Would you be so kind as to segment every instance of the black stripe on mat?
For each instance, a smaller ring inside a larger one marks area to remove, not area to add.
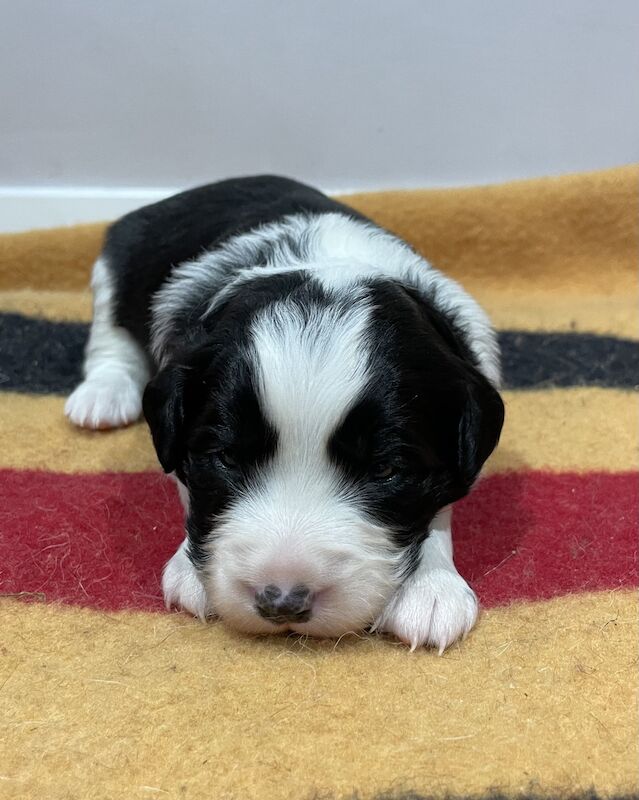
[[[48,394],[67,394],[80,382],[84,347],[88,336],[88,323],[54,322],[12,313],[2,313],[0,317],[0,390]]]
[[[607,336],[571,333],[539,333],[504,331],[499,334],[503,358],[504,383],[506,388],[519,389],[580,386],[596,386],[614,388],[635,388],[639,383],[639,344],[634,341]],[[54,322],[11,313],[0,314],[0,389],[34,393],[67,394],[80,381],[83,352],[88,330],[87,323]]]
[[[373,800],[605,800],[639,800],[639,793],[625,794],[610,794],[592,789],[580,792],[544,793],[539,790],[509,794],[500,792],[473,795],[443,794],[424,794],[412,791],[391,791],[375,795]],[[309,800],[333,800],[333,795],[321,794],[311,794]],[[360,800],[359,794],[353,794],[341,800]]]
[[[516,389],[581,386],[596,386],[612,388],[636,388],[639,383],[639,343],[631,340],[585,333],[538,333],[511,331],[504,331],[499,333],[505,387]]]
[[[436,794],[423,794],[411,791],[405,792],[391,792],[375,795],[374,800],[605,800],[639,800],[639,793],[627,794],[615,794],[601,793],[593,789],[578,793],[543,793],[535,791],[512,794],[500,793],[491,793],[478,795]],[[311,800],[331,800],[327,795],[321,795],[311,796]],[[360,800],[359,795],[356,794],[342,800]]]

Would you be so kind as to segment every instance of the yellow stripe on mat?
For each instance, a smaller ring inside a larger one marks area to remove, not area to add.
[[[29,316],[42,318],[54,321],[66,321],[89,322],[92,317],[92,296],[88,289],[84,291],[55,291],[23,289],[0,291],[0,311],[19,313]]]
[[[437,266],[460,280],[472,292],[512,289],[523,295],[531,291],[550,290],[607,295],[620,292],[637,293],[636,257],[639,227],[639,166],[630,166],[598,172],[463,189],[373,192],[344,198],[347,202],[406,239]],[[65,290],[86,288],[91,265],[101,246],[105,225],[97,224],[0,236],[0,289],[35,288]]]
[[[620,336],[635,339],[639,338],[639,316],[637,312],[638,296],[624,292],[603,296],[573,291],[568,294],[558,293],[550,286],[547,291],[540,290],[523,293],[519,290],[498,290],[491,288],[488,292],[482,285],[475,289],[475,296],[488,312],[495,326],[501,329],[550,332],[557,331],[587,332],[599,334]],[[0,311],[21,313],[29,316],[40,317],[54,321],[70,321],[89,322],[91,318],[91,295],[89,291],[56,291],[21,289],[0,291]]]
[[[410,654],[403,646],[370,638],[343,638],[338,644],[294,639],[247,639],[216,623],[205,625],[179,615],[111,614],[52,606],[0,604],[3,654],[0,666],[2,692],[1,777],[3,798],[191,798],[300,799],[327,792],[364,799],[383,789],[413,789],[427,794],[478,795],[496,789],[512,793],[532,789],[541,796],[594,788],[603,795],[636,791],[638,776],[636,696],[637,603],[635,593],[609,592],[489,610],[468,640],[440,657],[428,650]]]
[[[520,469],[545,469],[581,472],[595,470],[630,470],[637,464],[636,443],[639,437],[636,396],[629,391],[587,388],[575,389],[505,392],[506,421],[500,445],[487,465],[486,473]],[[48,396],[37,397],[11,393],[0,394],[0,429],[4,444],[0,451],[0,467],[42,469],[61,472],[140,471],[158,468],[146,425],[139,424],[126,429],[104,432],[79,430],[68,423],[63,414],[64,398]]]
[[[589,333],[639,339],[639,315],[637,311],[639,291],[618,293],[607,295],[594,295],[576,290],[566,293],[558,292],[552,287],[547,291],[531,291],[486,289],[479,285],[474,292],[476,298],[488,313],[494,326],[502,330],[507,329],[546,333],[559,332]]]
[[[638,283],[636,256],[639,243],[639,165],[597,172],[523,181],[465,189],[397,191],[359,194],[342,199],[407,240],[437,266],[460,280],[472,292],[508,288],[521,293],[554,287],[555,291],[587,291],[604,295],[622,289],[636,294]]]
[[[83,289],[88,285],[91,266],[101,249],[106,226],[103,222],[68,227],[0,235],[0,290],[10,290],[26,288],[64,290]]]

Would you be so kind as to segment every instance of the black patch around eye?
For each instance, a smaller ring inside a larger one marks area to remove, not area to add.
[[[328,447],[330,458],[349,476],[363,478],[375,469],[380,460],[379,447],[381,438],[378,429],[380,416],[380,412],[374,400],[366,399],[361,401],[348,413],[343,421],[331,438]],[[384,464],[389,463],[384,458]]]
[[[222,466],[228,469],[236,469],[239,465],[238,458],[234,455],[234,451],[230,448],[226,448],[216,453],[218,459]]]
[[[407,447],[397,425],[393,425],[387,412],[375,398],[366,398],[358,403],[347,415],[330,440],[328,448],[331,459],[349,479],[357,481],[361,485],[370,483],[372,487],[382,484],[401,483],[414,483],[424,472],[425,466],[417,449]]]
[[[423,540],[433,515],[448,501],[447,477],[441,464],[431,451],[394,410],[392,402],[385,406],[383,398],[364,398],[349,412],[329,442],[328,449],[330,458],[349,484],[357,503],[369,516],[388,528],[397,544],[402,547],[413,548]]]
[[[371,472],[372,477],[377,480],[385,481],[390,480],[398,474],[397,468],[389,462],[382,462],[372,466]]]
[[[276,433],[263,414],[249,375],[236,371],[228,372],[224,380],[216,381],[219,388],[211,392],[191,430],[187,443],[187,455],[182,465],[180,477],[188,487],[191,501],[187,525],[192,559],[196,565],[202,565],[208,558],[206,544],[214,530],[213,520],[220,517],[238,495],[242,494],[254,481],[259,480],[259,471],[274,455],[277,445]]]
[[[231,471],[235,470],[246,472],[273,456],[276,445],[276,434],[262,412],[259,402],[250,380],[245,378],[226,393],[215,393],[207,403],[189,439],[188,448],[192,461],[203,463],[207,460]]]

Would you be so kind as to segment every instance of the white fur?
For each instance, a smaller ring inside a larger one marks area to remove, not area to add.
[[[285,593],[298,583],[308,586],[314,594],[313,614],[309,622],[289,625],[291,630],[317,636],[338,636],[348,631],[360,630],[379,614],[398,584],[399,553],[391,544],[385,529],[364,520],[336,491],[336,486],[313,470],[307,475],[284,472],[275,473],[262,490],[239,501],[217,527],[208,549],[211,555],[205,569],[204,583],[212,604],[218,613],[234,627],[251,632],[274,632],[275,626],[257,616],[254,606],[255,590],[274,583]]]
[[[176,552],[164,567],[162,578],[162,587],[165,605],[168,610],[175,608],[186,611],[201,620],[213,615],[213,610],[201,580],[188,555],[188,538],[180,544]],[[186,515],[189,511],[190,501],[188,490],[175,474],[171,473],[170,477],[175,481],[180,499]]]
[[[451,531],[452,509],[448,507],[439,512],[431,524],[429,535],[421,547],[420,561],[416,570],[400,587],[376,623],[377,629],[394,635],[409,645],[412,650],[424,645],[437,647],[440,654],[451,644],[460,638],[465,637],[475,624],[478,613],[478,602],[475,594],[458,572],[454,564]]]
[[[252,348],[252,362],[256,364],[259,377],[259,392],[265,414],[280,436],[280,448],[288,457],[304,458],[311,447],[316,458],[323,457],[329,437],[361,395],[369,379],[368,366],[369,355],[366,336],[371,314],[370,305],[366,298],[355,293],[350,299],[348,308],[336,305],[325,308],[301,308],[285,300],[274,304],[259,315],[251,330]]]
[[[189,541],[185,540],[165,566],[162,577],[162,587],[166,609],[174,607],[188,612],[202,620],[212,615],[212,609],[208,601],[205,589],[194,567],[187,554]]]
[[[65,407],[65,413],[72,423],[81,427],[100,429],[119,427],[136,421],[141,413],[142,394],[150,376],[148,361],[144,352],[128,331],[115,325],[113,318],[113,292],[112,281],[107,262],[100,257],[94,265],[91,284],[93,292],[93,319],[85,354],[84,371],[85,379],[68,398]]]
[[[169,478],[171,478],[175,483],[177,487],[178,493],[179,498],[184,509],[185,515],[188,515],[190,507],[190,499],[188,489],[179,479],[174,472],[169,474]]]
[[[327,450],[328,439],[360,394],[368,378],[368,355],[363,338],[371,310],[363,299],[346,310],[333,307],[312,311],[276,304],[258,317],[252,329],[253,359],[258,368],[259,392],[265,415],[278,432],[278,449],[271,463],[262,470],[260,481],[234,504],[216,524],[204,581],[210,600],[218,613],[236,627],[255,632],[273,632],[273,624],[258,617],[254,607],[254,592],[273,583],[286,592],[298,584],[306,584],[315,596],[311,621],[289,626],[294,630],[314,635],[336,635],[363,627],[378,615],[397,584],[399,553],[385,529],[367,520],[358,510],[341,476],[329,461]]]
[[[310,271],[327,291],[347,292],[352,305],[347,312],[297,310],[290,303],[276,305],[260,316],[253,330],[254,348],[252,359],[259,367],[261,397],[265,412],[280,438],[277,456],[264,480],[218,519],[203,580],[209,604],[233,626],[253,632],[273,632],[276,626],[255,614],[254,591],[272,582],[285,590],[304,582],[316,595],[311,621],[289,627],[313,635],[339,635],[378,618],[377,629],[391,632],[414,647],[427,644],[442,650],[473,627],[477,614],[477,600],[453,564],[449,511],[440,513],[422,547],[420,565],[403,586],[399,586],[400,555],[384,529],[367,521],[357,510],[354,498],[349,498],[326,456],[326,442],[367,381],[367,352],[363,335],[370,312],[356,284],[370,276],[393,278],[417,290],[468,333],[468,342],[484,375],[498,386],[500,379],[497,339],[483,310],[457,283],[433,268],[399,239],[370,225],[335,214],[315,216],[296,215],[232,239],[223,246],[179,267],[154,300],[153,350],[159,360],[165,358],[173,317],[194,294],[212,297],[209,313],[234,289],[259,274],[276,274],[298,269]],[[188,597],[192,581],[187,572],[184,594]]]
[[[169,358],[168,345],[175,315],[195,295],[212,297],[209,312],[225,298],[227,292],[258,274],[274,274],[302,268],[312,272],[326,291],[348,292],[349,306],[298,310],[291,303],[274,305],[257,317],[252,330],[251,358],[259,371],[259,391],[266,415],[279,434],[278,451],[255,485],[237,500],[215,524],[215,534],[207,545],[210,556],[201,572],[196,571],[188,557],[188,544],[185,540],[165,567],[162,583],[166,606],[177,606],[203,619],[215,610],[232,625],[248,631],[270,633],[278,628],[255,613],[254,592],[272,582],[285,591],[302,582],[314,593],[313,614],[308,622],[289,625],[291,629],[312,635],[339,635],[377,621],[376,628],[398,636],[413,648],[429,644],[442,650],[471,629],[477,617],[477,598],[454,568],[450,527],[451,513],[447,508],[436,517],[422,546],[418,569],[401,585],[401,552],[385,529],[366,518],[325,452],[328,439],[369,380],[365,330],[372,311],[356,284],[369,276],[395,279],[419,291],[468,334],[468,343],[484,375],[497,386],[500,380],[497,341],[485,313],[460,285],[432,267],[397,238],[372,226],[337,214],[296,215],[235,238],[199,258],[179,266],[153,300],[152,350],[160,365]],[[92,428],[114,427],[135,421],[141,413],[141,397],[150,373],[146,355],[128,332],[114,324],[112,282],[107,263],[99,258],[93,270],[94,317],[86,353],[84,382],[71,394],[64,409],[73,423]],[[178,481],[181,497],[188,510],[188,494]]]
[[[500,382],[499,352],[496,337],[486,314],[476,301],[455,281],[434,268],[400,239],[370,224],[335,213],[317,215],[293,215],[233,238],[220,247],[178,267],[171,278],[155,296],[153,311],[152,347],[154,355],[160,362],[164,358],[174,316],[194,295],[213,297],[209,310],[213,310],[231,290],[258,274],[277,274],[299,269],[311,270],[326,289],[339,289],[352,284],[365,277],[383,277],[399,280],[426,296],[438,309],[468,332],[468,344],[478,361],[479,369],[497,387]],[[304,244],[297,248],[290,247],[291,241]]]

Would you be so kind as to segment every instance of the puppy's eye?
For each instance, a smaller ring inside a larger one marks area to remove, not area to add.
[[[391,464],[387,463],[380,463],[374,467],[372,472],[373,476],[376,480],[388,480],[393,477],[396,473],[396,469]]]
[[[233,469],[238,466],[238,462],[234,457],[233,452],[229,449],[219,451],[216,455],[218,459],[224,467],[229,469]]]

